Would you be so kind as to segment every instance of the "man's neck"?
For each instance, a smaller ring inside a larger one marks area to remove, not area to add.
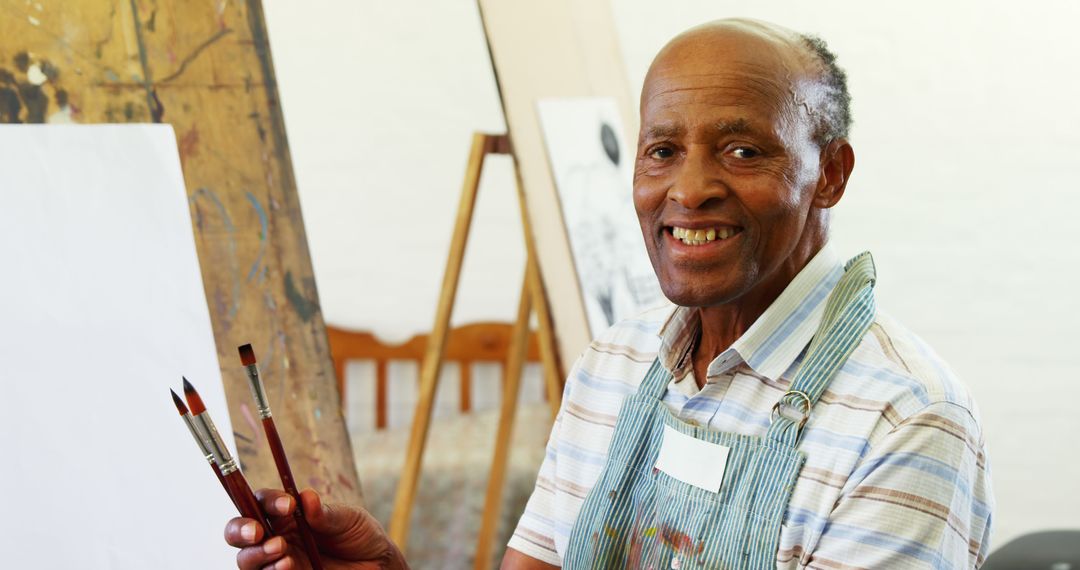
[[[781,267],[769,278],[757,284],[753,289],[732,302],[720,305],[697,308],[700,329],[698,338],[693,348],[692,359],[694,375],[699,388],[706,384],[708,365],[718,356],[733,345],[751,327],[782,293],[797,275],[824,246],[824,239],[810,247],[804,247],[789,258],[789,263]]]
[[[746,303],[698,308],[700,332],[693,348],[692,359],[695,378],[699,387],[703,387],[707,379],[707,370],[710,363],[742,336],[781,292],[777,292],[762,306]]]

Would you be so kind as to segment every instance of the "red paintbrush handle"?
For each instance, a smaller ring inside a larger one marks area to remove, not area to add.
[[[295,499],[296,505],[293,515],[298,528],[305,552],[314,570],[323,570],[318,552],[318,548],[305,515],[299,493],[296,486],[278,433],[272,417],[267,417],[262,420],[263,427],[281,480],[285,491]]]
[[[258,501],[241,472],[238,470],[223,476],[232,492],[233,498],[241,515],[246,518],[252,519],[261,522],[266,530],[264,540],[274,535],[268,520],[259,505]]]
[[[297,495],[298,493],[279,435],[272,417],[262,418],[262,424],[267,437],[270,449],[285,491],[292,495]]]
[[[209,463],[212,470],[234,505],[239,509],[239,506],[227,482],[224,477],[221,473],[216,464],[217,463]]]

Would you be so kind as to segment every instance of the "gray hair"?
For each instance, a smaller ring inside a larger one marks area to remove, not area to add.
[[[811,57],[818,73],[821,84],[825,90],[824,99],[811,115],[815,118],[814,137],[816,142],[823,147],[833,140],[843,137],[848,137],[852,122],[851,111],[851,97],[848,90],[846,72],[836,64],[837,56],[828,49],[826,42],[817,36],[806,34],[799,34],[799,38]]]

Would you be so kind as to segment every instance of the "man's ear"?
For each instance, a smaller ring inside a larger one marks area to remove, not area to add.
[[[854,153],[852,147],[846,138],[839,138],[830,142],[822,151],[820,176],[813,201],[813,207],[825,209],[835,206],[841,199],[854,166]]]

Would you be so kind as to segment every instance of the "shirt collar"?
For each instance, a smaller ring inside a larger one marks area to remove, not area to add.
[[[828,295],[843,274],[843,267],[832,246],[826,245],[807,264],[776,299],[742,336],[710,363],[707,372],[709,379],[725,373],[744,361],[755,373],[775,381],[790,367],[812,338],[822,317]],[[692,368],[690,350],[700,328],[699,313],[694,308],[680,306],[673,311],[658,333],[661,338],[660,357],[662,363],[671,373],[680,382]]]

